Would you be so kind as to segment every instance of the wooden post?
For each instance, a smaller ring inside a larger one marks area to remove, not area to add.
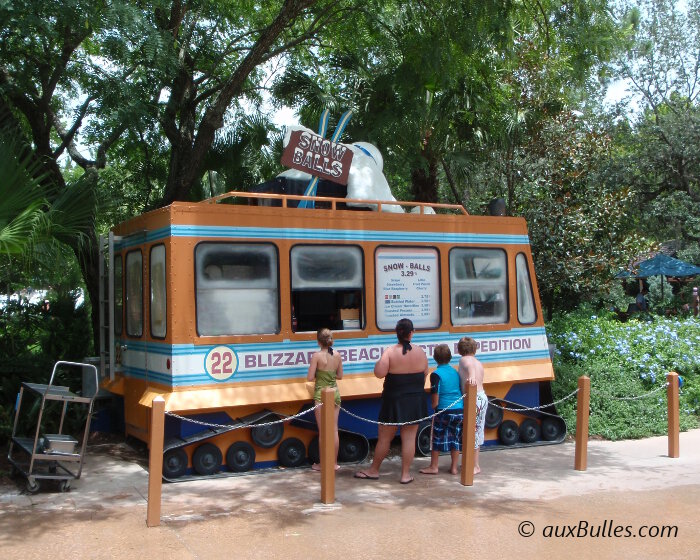
[[[163,456],[164,436],[164,420],[165,402],[162,396],[157,396],[152,400],[150,433],[149,436],[149,459],[147,516],[146,523],[148,527],[160,526],[162,483]]]
[[[575,446],[575,470],[584,471],[587,469],[587,447],[589,431],[590,386],[590,378],[586,376],[581,376],[578,380],[577,411],[576,441]]]
[[[671,458],[679,458],[679,378],[678,374],[674,372],[667,373],[667,402],[668,412],[667,416],[668,420],[668,456]]]
[[[321,502],[325,504],[332,504],[335,500],[335,466],[336,462],[335,443],[335,388],[326,388],[322,390],[322,401],[320,434],[319,434],[321,469]]]
[[[474,477],[474,457],[475,437],[476,415],[476,385],[470,384],[466,384],[466,394],[464,406],[462,445],[461,484],[467,486],[472,486]]]

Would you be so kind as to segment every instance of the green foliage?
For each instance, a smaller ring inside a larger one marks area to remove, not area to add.
[[[591,378],[591,401],[589,433],[611,439],[638,438],[667,433],[665,381],[667,372],[675,371],[684,379],[680,394],[681,430],[698,427],[700,411],[700,354],[696,351],[700,340],[700,320],[696,318],[672,319],[650,316],[642,320],[633,319],[623,324],[610,314],[598,315],[591,308],[583,307],[567,315],[557,314],[547,326],[549,342],[556,345],[554,365],[556,380],[553,384],[554,400],[565,396],[575,389],[579,376],[586,375]],[[572,432],[576,430],[576,398],[557,406]]]
[[[22,382],[47,383],[55,361],[62,360],[80,362],[90,353],[90,333],[87,307],[83,304],[76,307],[78,292],[51,292],[48,296],[50,303],[49,311],[42,309],[42,304],[31,304],[24,300],[18,302],[14,300],[7,303],[0,314],[0,443],[11,433],[15,398]],[[75,391],[80,391],[82,379],[79,371],[67,370],[57,381],[70,387]]]

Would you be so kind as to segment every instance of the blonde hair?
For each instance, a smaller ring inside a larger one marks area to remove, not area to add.
[[[468,337],[463,337],[458,343],[458,350],[459,354],[463,356],[470,355],[475,355],[478,347],[478,343],[472,338]]]
[[[322,328],[317,331],[317,340],[322,346],[327,347],[331,347],[333,340],[333,336],[331,330],[327,328]]]

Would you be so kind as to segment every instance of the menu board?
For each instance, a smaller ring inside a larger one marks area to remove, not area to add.
[[[377,322],[380,329],[393,329],[397,321],[403,318],[411,319],[415,328],[436,328],[440,323],[439,306],[439,283],[438,254],[436,249],[404,248],[379,248],[376,253],[376,304]]]

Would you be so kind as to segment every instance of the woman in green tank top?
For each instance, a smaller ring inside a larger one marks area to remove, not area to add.
[[[308,370],[307,379],[315,382],[314,393],[314,399],[316,403],[321,402],[321,390],[327,388],[335,388],[335,442],[336,470],[340,467],[336,464],[339,445],[338,428],[338,421],[340,402],[340,394],[335,380],[341,379],[343,374],[342,367],[342,360],[339,354],[334,352],[332,347],[333,339],[331,331],[325,327],[317,332],[317,340],[320,347],[319,351],[313,354]],[[320,435],[321,423],[321,407],[315,409],[315,415]],[[320,470],[320,464],[312,464],[312,470]]]

